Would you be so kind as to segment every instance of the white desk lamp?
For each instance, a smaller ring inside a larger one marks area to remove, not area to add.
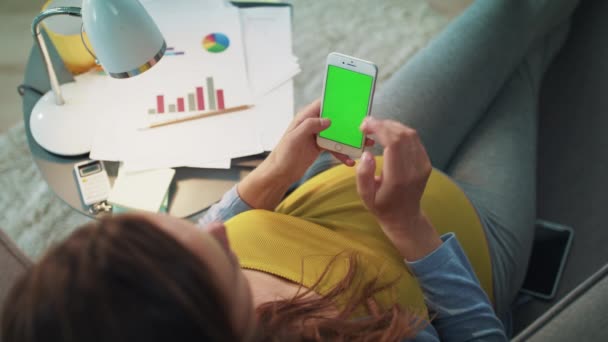
[[[111,77],[118,78],[132,77],[144,72],[156,64],[165,53],[166,44],[160,31],[143,6],[136,0],[83,0],[82,9],[78,7],[60,7],[44,10],[32,22],[32,32],[38,44],[46,66],[52,90],[48,92],[37,102],[32,111],[30,119],[30,127],[32,135],[38,144],[52,153],[68,156],[83,155],[91,150],[92,136],[89,128],[92,120],[88,114],[91,110],[90,105],[83,101],[85,89],[80,88],[73,82],[59,85],[44,39],[40,31],[39,25],[46,18],[57,15],[66,15],[82,17],[83,27],[96,54],[97,61]]]

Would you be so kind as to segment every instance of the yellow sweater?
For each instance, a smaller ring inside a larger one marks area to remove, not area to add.
[[[243,268],[258,270],[279,276],[309,288],[315,283],[334,256],[338,256],[316,291],[322,295],[327,293],[335,284],[344,278],[348,269],[348,255],[355,253],[359,261],[357,284],[362,285],[378,277],[382,285],[398,279],[391,288],[379,292],[374,299],[384,308],[396,303],[415,312],[426,314],[426,308],[420,287],[416,279],[408,270],[401,257],[382,231],[372,214],[366,210],[357,193],[355,169],[342,166],[337,166],[314,177],[286,197],[274,212],[262,210],[252,210],[239,214],[226,222],[229,241]],[[475,210],[459,187],[441,172],[433,170],[421,202],[423,210],[440,233],[455,232],[466,253],[484,290],[493,302],[490,255],[483,228]],[[356,286],[343,295],[344,300],[361,288]],[[378,173],[381,172],[382,157],[377,157]]]

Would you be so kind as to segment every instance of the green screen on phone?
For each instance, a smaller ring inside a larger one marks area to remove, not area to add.
[[[328,68],[321,117],[330,119],[331,123],[330,127],[320,133],[320,137],[361,149],[363,141],[363,134],[359,128],[368,111],[373,82],[372,76],[352,71],[335,66],[329,64]]]

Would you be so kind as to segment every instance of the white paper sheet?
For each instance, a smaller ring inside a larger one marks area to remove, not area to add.
[[[79,76],[76,80],[91,90],[91,102],[99,113],[91,158],[103,160],[121,160],[128,171],[176,167],[229,168],[231,159],[260,153],[274,148],[293,117],[293,76],[299,72],[297,60],[292,53],[290,9],[284,8],[266,7],[243,9],[222,6],[201,8],[199,0],[182,0],[171,4],[171,11],[167,10],[168,2],[148,0],[143,4],[159,26],[171,51],[153,69],[132,79],[114,80],[94,72]],[[178,98],[183,98],[182,106],[189,106],[189,96],[200,86],[204,87],[204,101],[208,106],[207,77],[213,77],[215,87],[224,89],[225,108],[254,102],[254,107],[249,110],[191,121],[147,130],[141,128],[157,121],[191,115],[187,114],[167,113],[169,104],[178,106]],[[230,45],[223,53],[211,54],[202,48],[202,37],[215,31],[230,37]],[[159,95],[163,96],[165,114],[147,114],[158,106],[157,99]],[[254,89],[257,96],[252,101],[250,87]]]
[[[256,122],[258,126],[257,130],[261,133],[261,139],[264,150],[269,151],[275,147],[293,118],[294,108],[293,81],[290,80],[301,71],[292,50],[291,9],[287,7],[255,7],[240,10],[249,81],[256,100],[256,108],[259,118]]]
[[[173,165],[182,162],[178,160],[164,159],[165,160],[160,160],[144,161],[140,162],[132,161],[123,163],[123,167],[126,171],[131,172],[136,172],[140,171],[158,169],[167,168],[166,165]],[[231,159],[226,159],[224,160],[220,160],[213,162],[208,162],[197,164],[191,164],[193,165],[186,164],[182,166],[186,167],[190,167],[212,169],[229,169],[231,166]]]
[[[194,5],[201,9],[208,11],[209,10],[220,10],[227,7],[231,7],[228,0],[175,0],[171,1],[163,0],[139,0],[146,9],[148,9],[154,6],[164,6],[164,8],[169,11],[173,10],[177,10],[181,7],[189,8]],[[166,3],[170,3],[173,7],[166,7]]]
[[[114,80],[104,76],[91,74],[78,78],[80,82],[88,82],[98,90],[102,123],[98,124],[91,157],[104,160],[123,160],[129,169],[187,166],[198,167],[228,167],[230,159],[263,152],[263,148],[252,111],[242,111],[146,130],[139,129],[154,121],[151,117],[176,118],[184,114],[168,113],[170,106],[179,107],[181,97],[182,106],[189,106],[189,96],[197,91],[197,87],[203,87],[205,95],[204,102],[207,111],[212,99],[207,94],[209,77],[213,78],[214,88],[223,90],[225,108],[252,103],[251,94],[248,86],[238,11],[235,7],[215,11],[203,10],[195,5],[196,1],[188,0],[172,3],[171,11],[167,10],[168,3],[159,1],[146,2],[145,6],[158,25],[173,53],[182,53],[167,55],[152,69],[136,77],[123,80]],[[230,38],[230,44],[224,52],[215,53],[203,49],[202,40],[208,33],[221,33]],[[149,111],[164,107],[164,113],[151,115]],[[163,95],[163,106],[158,104],[157,97]],[[215,102],[218,107],[220,101],[218,92]],[[188,114],[199,114],[197,110]]]
[[[257,121],[258,131],[262,132],[261,141],[265,151],[269,151],[273,150],[278,142],[293,119],[294,109],[293,80],[289,80],[271,92],[258,99],[256,107],[259,117]]]
[[[292,51],[291,9],[287,7],[255,7],[240,9],[240,14],[243,31],[243,35],[247,61],[247,70],[251,87],[255,97],[259,97],[278,87],[298,74],[300,70],[297,60]]]

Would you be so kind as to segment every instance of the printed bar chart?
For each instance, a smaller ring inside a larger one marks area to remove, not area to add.
[[[165,95],[161,94],[156,96],[156,106],[153,108],[149,108],[147,112],[150,117],[165,115],[169,113],[186,113],[199,114],[200,112],[222,110],[226,109],[226,96],[223,89],[216,89],[213,76],[205,79],[205,86],[194,86],[194,92],[189,92],[182,96],[175,97],[175,102],[167,103]]]

